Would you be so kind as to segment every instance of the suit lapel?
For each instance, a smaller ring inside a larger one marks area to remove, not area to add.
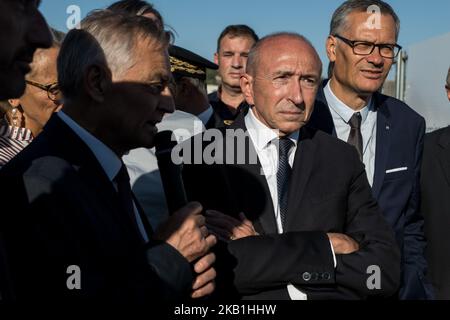
[[[445,175],[448,184],[450,185],[450,134],[450,130],[444,130],[442,134],[439,138],[438,144],[443,149],[437,154],[439,161],[440,165],[441,165]]]
[[[374,197],[378,198],[384,179],[388,160],[391,141],[390,134],[391,128],[390,119],[390,115],[388,107],[384,101],[380,101],[380,97],[378,94],[374,94],[374,104],[377,109],[377,126],[376,141],[375,168],[372,189]]]
[[[260,161],[258,156],[257,164],[249,164],[248,157],[244,163],[234,165],[244,170],[250,174],[259,184],[264,189],[265,199],[262,200],[266,202],[264,208],[259,216],[254,222],[258,228],[258,223],[262,229],[266,234],[277,233],[278,231],[276,222],[274,209],[269,187],[266,178],[263,173],[262,168]],[[239,115],[235,122],[229,127],[235,129],[242,129],[246,132],[247,130],[244,119],[245,119],[244,115]],[[257,154],[253,143],[249,137],[248,155],[252,153]],[[256,199],[260,196],[256,195],[252,198],[256,201],[262,201],[260,199]],[[237,152],[234,154],[237,155]]]
[[[308,124],[309,127],[317,129],[325,132],[335,137],[337,137],[335,128],[333,120],[324,92],[324,88],[329,80],[324,80],[321,87],[319,89],[317,94],[313,114],[312,112],[311,118]]]
[[[117,193],[100,164],[90,149],[55,113],[49,121],[43,134],[46,132],[47,139],[54,145],[56,150],[61,154],[60,156],[70,162],[85,185],[89,186],[88,190],[81,190],[80,192],[95,193],[95,195],[90,194],[86,194],[85,199],[93,199],[92,203],[98,204],[98,210],[90,209],[93,214],[87,215],[91,222],[99,228],[103,228],[107,232],[116,228],[123,228],[127,230],[125,234],[132,235],[136,233],[126,218],[126,216],[119,208],[121,207]],[[113,220],[114,227],[107,223]]]
[[[292,173],[288,191],[288,213],[286,219],[284,232],[290,231],[293,226],[294,219],[297,219],[300,213],[296,211],[299,207],[303,199],[306,187],[313,169],[316,150],[316,146],[311,137],[311,129],[304,127],[300,129],[299,139],[294,160]]]

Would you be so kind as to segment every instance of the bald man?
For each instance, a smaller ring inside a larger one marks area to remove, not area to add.
[[[319,86],[322,66],[317,53],[308,40],[300,35],[291,33],[278,33],[263,38],[250,51],[246,72],[241,79],[241,85],[246,101],[252,107],[247,115],[237,119],[221,139],[216,140],[204,149],[205,154],[214,145],[217,156],[222,145],[227,156],[226,164],[200,164],[186,165],[184,175],[189,198],[200,200],[206,210],[207,227],[222,240],[223,251],[218,252],[217,265],[218,271],[217,292],[228,296],[233,292],[242,299],[361,299],[373,295],[388,296],[395,292],[399,283],[400,257],[392,232],[382,217],[372,196],[363,165],[353,147],[307,126]],[[375,266],[381,285],[368,285],[369,271]],[[245,132],[244,143],[235,143],[235,137]],[[227,157],[235,149],[234,163]],[[220,210],[223,214],[210,209]]]

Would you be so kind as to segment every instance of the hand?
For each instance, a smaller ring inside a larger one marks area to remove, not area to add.
[[[194,282],[192,287],[193,291],[191,294],[191,298],[199,298],[211,294],[215,288],[215,284],[214,280],[216,276],[216,271],[212,266],[216,260],[214,253],[209,253],[197,261],[194,265],[194,271],[198,274]]]
[[[210,235],[205,225],[205,218],[201,215],[202,207],[198,202],[191,202],[176,212],[171,216],[168,219],[156,232],[154,238],[158,240],[163,240],[178,250],[190,263],[198,258],[203,256],[216,244],[217,240],[214,235]]]
[[[248,219],[246,217],[244,213],[240,213],[239,216],[240,220],[230,216],[214,210],[207,210],[205,214],[206,216],[206,223],[210,231],[216,235],[220,239],[226,242],[250,236],[258,235],[253,226],[252,222]]]
[[[359,245],[355,240],[348,236],[344,234],[338,233],[327,233],[327,235],[332,244],[333,248],[335,254],[349,254],[359,250]]]

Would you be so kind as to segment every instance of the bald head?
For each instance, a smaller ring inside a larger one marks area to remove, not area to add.
[[[248,74],[254,76],[259,67],[261,56],[263,55],[269,59],[271,58],[273,52],[279,50],[289,50],[292,43],[297,43],[302,48],[302,52],[316,63],[320,65],[320,72],[321,74],[322,64],[319,55],[308,39],[299,34],[286,32],[282,32],[269,35],[262,38],[253,46],[249,53],[246,69]]]
[[[253,47],[249,56],[246,74],[241,77],[241,88],[247,103],[253,106],[252,112],[259,121],[271,129],[278,130],[280,136],[288,135],[298,130],[308,121],[313,109],[315,97],[319,86],[322,64],[316,51],[307,39],[300,35],[291,33],[277,33],[264,38]]]

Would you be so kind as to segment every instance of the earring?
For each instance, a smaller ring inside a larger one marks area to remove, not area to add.
[[[11,111],[11,123],[13,127],[17,127],[19,126],[19,122],[20,118],[18,110],[15,106]]]

